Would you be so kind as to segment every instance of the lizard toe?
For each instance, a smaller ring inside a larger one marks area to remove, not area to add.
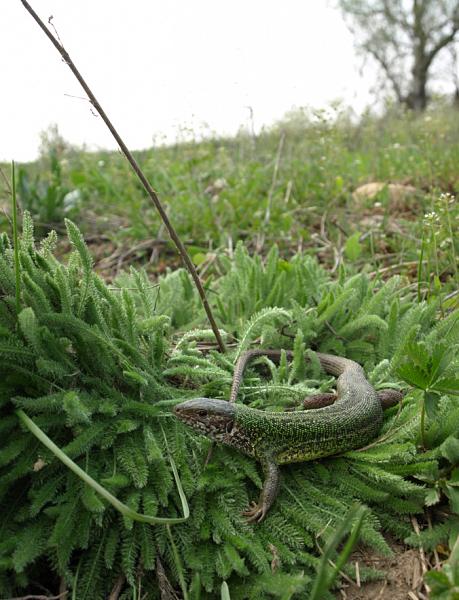
[[[247,522],[250,523],[261,522],[265,517],[267,512],[265,508],[254,501],[252,501],[248,509],[243,511],[242,515],[247,517]]]

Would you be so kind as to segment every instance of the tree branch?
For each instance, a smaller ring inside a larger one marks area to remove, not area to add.
[[[399,6],[401,14],[396,16],[393,11],[390,5],[389,0],[382,0],[383,6],[383,11],[382,11],[387,18],[389,20],[393,23],[398,25],[407,32],[412,28],[403,13],[403,9]]]
[[[184,262],[196,286],[207,316],[221,352],[225,352],[224,343],[207,300],[205,292],[197,272],[187,251],[171,223],[156,193],[140,168],[137,162],[116,130],[100,104],[73,62],[65,48],[45,25],[26,0],[19,0],[31,15],[58,51],[86,93],[91,103],[97,111],[114,137],[123,153],[145,189],[160,215],[168,232]]]
[[[391,68],[387,61],[374,49],[368,46],[364,46],[366,51],[379,63],[393,87],[395,93],[399,102],[401,103],[405,101],[405,96],[402,92],[401,87],[394,73],[392,73]]]
[[[453,42],[459,30],[459,21],[458,24],[454,23],[452,31],[447,35],[440,39],[434,47],[427,53],[426,58],[426,65],[429,66],[435,57],[442,48]]]

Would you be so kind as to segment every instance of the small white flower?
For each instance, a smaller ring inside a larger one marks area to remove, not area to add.
[[[424,221],[427,225],[432,226],[440,221],[440,217],[438,215],[435,211],[431,211],[433,212],[426,213],[424,216]]]
[[[455,200],[455,196],[447,192],[445,193],[441,193],[440,196],[440,200],[446,203],[452,204]]]

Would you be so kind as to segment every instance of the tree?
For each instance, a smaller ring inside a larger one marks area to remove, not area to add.
[[[399,102],[411,109],[421,111],[426,108],[428,101],[427,85],[433,62],[445,47],[454,45],[459,29],[459,0],[338,0],[340,8],[348,21],[351,31],[356,35],[358,48],[364,55],[368,55],[375,59],[391,86]]]

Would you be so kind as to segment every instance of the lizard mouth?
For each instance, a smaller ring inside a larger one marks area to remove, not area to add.
[[[175,416],[185,424],[199,433],[218,441],[225,441],[225,438],[232,432],[235,421],[235,409],[233,405],[226,401],[203,398],[198,398],[183,402],[175,406],[174,411]]]

